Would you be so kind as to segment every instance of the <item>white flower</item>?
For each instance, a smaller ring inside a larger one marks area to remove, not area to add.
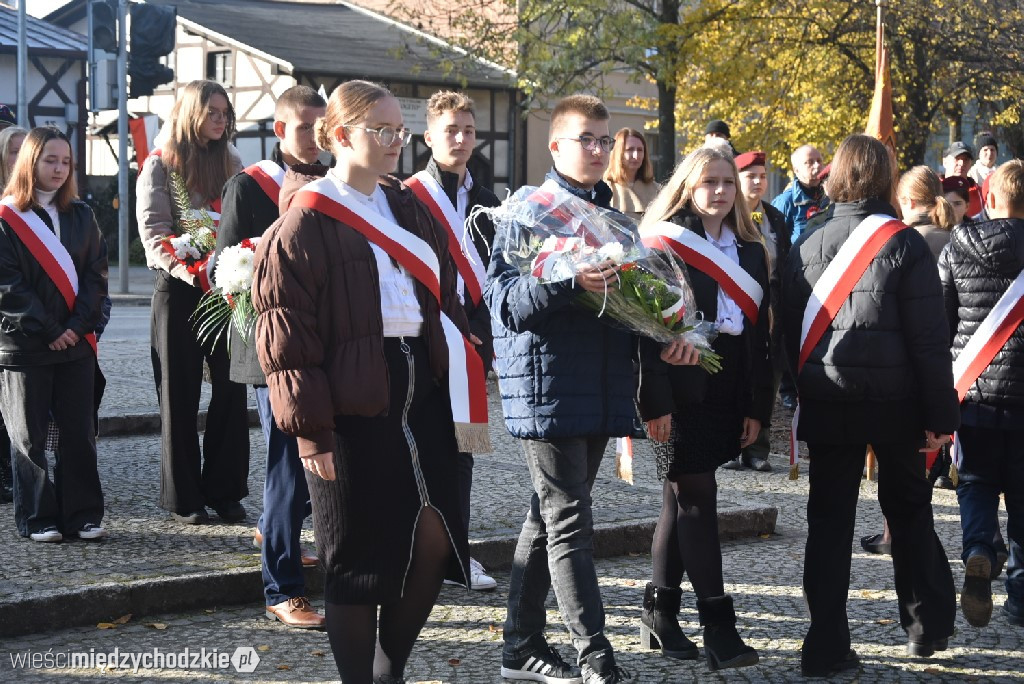
[[[201,242],[205,242],[209,240],[214,239],[214,234],[209,228],[203,227],[195,231],[195,236],[196,240]]]
[[[624,258],[625,254],[625,250],[621,244],[616,242],[611,242],[601,246],[598,251],[598,256],[603,260],[610,260],[616,264],[620,264]]]
[[[237,245],[224,249],[218,257],[215,275],[215,286],[226,294],[237,294],[243,292],[248,292],[251,288],[253,275],[254,253],[251,249]]]
[[[173,237],[169,240],[173,249],[176,258],[183,261],[188,258],[198,259],[202,256],[193,243],[191,236],[187,235],[181,236]]]

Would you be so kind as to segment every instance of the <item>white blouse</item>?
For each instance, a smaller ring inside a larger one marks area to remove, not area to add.
[[[378,266],[381,309],[384,337],[413,337],[422,335],[423,317],[419,302],[416,297],[415,282],[413,278],[405,269],[393,262],[387,252],[372,242],[369,242]],[[351,191],[354,197],[364,202],[376,212],[394,223],[398,223],[388,204],[386,197],[380,186],[376,187],[370,196],[365,195],[338,178],[332,173],[333,179]]]
[[[743,328],[743,313],[738,304],[719,286],[718,291],[716,324],[720,334],[735,335],[741,335]],[[706,234],[706,239],[739,266],[738,244],[734,232],[728,227],[723,224],[720,236],[716,241],[710,234]]]

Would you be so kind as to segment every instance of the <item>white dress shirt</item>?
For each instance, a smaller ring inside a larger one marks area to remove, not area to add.
[[[421,336],[423,324],[423,316],[419,302],[416,297],[415,281],[405,269],[393,262],[388,253],[371,241],[370,245],[377,263],[379,277],[381,309],[384,337]],[[332,180],[350,190],[354,197],[364,202],[377,213],[394,223],[398,223],[380,186],[376,186],[372,194],[368,196],[351,187],[332,173]]]
[[[719,285],[718,290],[716,324],[720,334],[741,335],[743,328],[743,313],[738,304]],[[705,235],[707,240],[726,255],[731,260],[739,266],[738,246],[735,234],[729,227],[722,225],[720,237],[716,240],[709,234]]]
[[[462,221],[462,233],[456,232],[456,236],[460,242],[460,246],[472,244],[467,234],[469,227],[466,219],[468,210],[469,198],[469,192],[473,187],[474,184],[470,173],[467,167],[464,181],[457,190],[456,199],[456,211],[458,216]],[[465,293],[464,280],[461,273],[457,273],[457,293],[461,304],[465,304]],[[478,258],[476,254],[471,254],[469,258],[474,259]]]

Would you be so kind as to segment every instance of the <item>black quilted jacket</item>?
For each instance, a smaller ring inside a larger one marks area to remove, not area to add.
[[[940,255],[939,266],[954,358],[959,355],[972,335],[991,309],[1024,267],[1024,219],[999,219],[985,222],[959,225],[954,229],[949,244]],[[962,406],[963,423],[983,427],[1020,429],[1024,424],[1024,327],[1018,327],[970,389]]]
[[[801,408],[798,436],[804,441],[834,444],[880,443],[922,438],[924,429],[947,434],[959,427],[958,403],[953,386],[947,326],[940,283],[932,254],[922,236],[913,229],[900,231],[883,246],[809,356],[797,379]],[[870,214],[896,215],[886,202],[873,199],[850,203],[837,203],[832,218],[821,226],[803,234],[791,250],[783,276],[783,321],[786,350],[795,369],[797,360],[802,318],[813,287],[856,226]]]

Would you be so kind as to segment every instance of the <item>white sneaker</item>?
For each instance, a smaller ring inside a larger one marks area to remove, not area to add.
[[[52,543],[60,542],[63,540],[63,536],[55,526],[51,526],[30,534],[30,539],[37,542]]]
[[[476,559],[470,558],[470,571],[471,589],[478,591],[487,591],[494,590],[497,586],[497,582],[491,576],[487,575],[482,565]]]
[[[106,530],[100,526],[90,523],[86,523],[77,533],[79,538],[85,540],[96,540],[104,538],[107,536]]]

